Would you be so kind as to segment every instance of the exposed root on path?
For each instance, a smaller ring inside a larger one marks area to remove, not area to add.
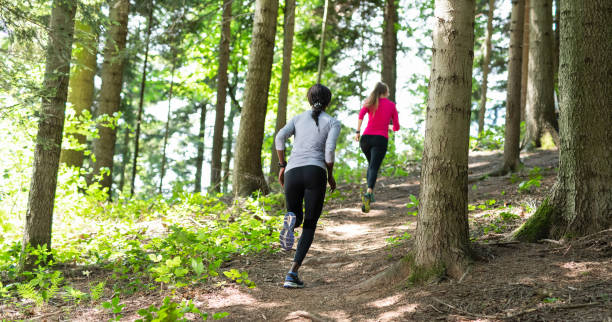
[[[289,314],[285,319],[285,321],[292,321],[302,319],[307,319],[314,322],[325,322],[329,321],[329,320],[320,316],[316,314],[314,314],[304,311],[294,311]]]
[[[372,289],[380,292],[381,289],[405,285],[411,273],[411,261],[404,259],[402,259],[381,272],[370,278],[354,286],[351,290],[359,294],[367,292]]]

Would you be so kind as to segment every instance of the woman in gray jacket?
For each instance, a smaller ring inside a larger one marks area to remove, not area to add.
[[[331,101],[331,91],[326,87],[320,84],[316,84],[309,89],[307,97],[312,109],[295,116],[276,134],[275,143],[280,165],[279,182],[284,187],[287,210],[284,220],[283,228],[280,234],[281,247],[286,250],[290,250],[294,243],[294,228],[302,225],[302,233],[299,240],[293,263],[284,281],[284,288],[303,288],[304,284],[298,277],[298,270],[313,240],[317,222],[321,214],[326,190],[326,182],[332,191],[337,187],[333,174],[336,143],[341,127],[341,123],[324,111]],[[289,162],[285,162],[285,143],[291,135],[295,135],[294,141]]]

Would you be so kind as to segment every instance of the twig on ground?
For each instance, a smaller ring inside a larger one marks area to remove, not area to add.
[[[485,315],[472,313],[456,307],[446,303],[435,297],[433,297],[434,300],[454,310],[470,316],[476,317],[489,318],[499,318],[496,316]]]
[[[562,241],[555,240],[549,239],[541,239],[540,242],[545,242],[554,244],[559,245],[563,245],[566,244]]]
[[[198,222],[192,218],[191,217],[187,217],[187,219],[188,219],[198,226],[202,228],[207,228],[207,227]]]
[[[470,266],[468,266],[468,267],[464,273],[459,280],[458,283],[461,283],[465,277],[466,277],[469,272],[470,268]]]

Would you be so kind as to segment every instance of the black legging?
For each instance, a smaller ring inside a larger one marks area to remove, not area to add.
[[[302,233],[298,243],[294,259],[297,264],[301,264],[312,243],[317,222],[321,214],[326,190],[326,170],[318,166],[311,165],[290,169],[285,175],[284,186],[287,210],[294,213],[297,218],[295,227],[299,226],[303,223]]]
[[[360,141],[360,145],[361,149],[365,155],[369,164],[367,172],[367,182],[368,188],[373,189],[375,185],[377,178],[378,172],[385,156],[387,151],[388,141],[386,137],[379,135],[362,135]]]

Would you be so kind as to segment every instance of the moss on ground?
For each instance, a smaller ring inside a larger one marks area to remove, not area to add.
[[[548,237],[550,231],[551,219],[554,209],[548,197],[543,202],[533,215],[520,227],[516,231],[513,235],[513,238],[520,241],[529,242],[535,242],[541,239]]]

